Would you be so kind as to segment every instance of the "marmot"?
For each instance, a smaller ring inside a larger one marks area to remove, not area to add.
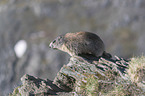
[[[104,57],[111,58],[111,55],[108,53],[107,53],[104,51],[105,49],[103,41],[100,38],[100,37],[93,33],[89,32],[77,32],[75,33],[67,33],[63,35],[58,36],[56,39],[51,42],[49,46],[50,46],[50,48],[58,49],[62,51],[67,52],[69,55],[73,56],[77,55],[75,56],[88,55],[92,55],[96,57],[102,56],[105,55]]]

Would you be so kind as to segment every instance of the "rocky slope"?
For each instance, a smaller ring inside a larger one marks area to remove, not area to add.
[[[114,61],[113,59],[97,58],[92,58],[92,57],[88,59],[80,57],[71,57],[69,62],[68,64],[63,66],[53,81],[48,80],[50,79],[45,80],[35,77],[26,74],[21,78],[22,84],[22,85],[15,89],[13,93],[9,96],[16,96],[14,95],[21,96],[48,96],[52,95],[65,96],[99,96],[97,95],[104,96],[113,96],[111,95],[124,96],[128,95],[131,96],[136,96],[134,95],[144,96],[145,94],[145,83],[144,85],[145,78],[141,80],[145,75],[145,74],[142,75],[140,79],[138,83],[133,82],[129,78],[127,72],[126,74],[126,70],[128,70],[128,64],[130,64],[130,63],[122,58],[118,58],[118,56]],[[144,86],[138,86],[139,82],[143,82],[141,84]],[[143,65],[144,67],[142,68],[145,68],[145,64]],[[141,72],[145,72],[145,70],[143,71]]]

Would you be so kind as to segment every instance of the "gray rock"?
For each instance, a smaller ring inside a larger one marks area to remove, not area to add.
[[[128,62],[124,61],[123,59],[113,60],[112,59],[108,60],[101,58],[100,59],[92,57],[88,59],[87,59],[80,57],[71,57],[70,62],[66,65],[63,66],[53,81],[40,79],[41,78],[34,77],[26,74],[21,78],[22,84],[23,85],[14,90],[12,96],[20,94],[23,96],[39,95],[44,96],[50,95],[67,96],[77,96],[74,94],[78,94],[80,96],[79,93],[81,89],[80,85],[84,83],[81,82],[84,82],[85,84],[85,80],[90,77],[95,76],[96,80],[98,80],[108,82],[114,82],[115,84],[115,81],[112,81],[113,79],[108,80],[110,79],[108,78],[115,78],[123,76],[125,68],[127,68]],[[114,72],[116,72],[115,74],[111,74]],[[111,75],[113,77],[108,77]],[[110,72],[110,73],[107,72],[111,71]],[[97,61],[95,60],[98,59]],[[17,89],[17,94],[16,92]]]

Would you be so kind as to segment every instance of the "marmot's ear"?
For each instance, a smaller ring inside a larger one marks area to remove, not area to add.
[[[113,57],[112,56],[111,54],[106,52],[105,50],[102,55],[102,57],[107,58],[105,59],[109,59]]]

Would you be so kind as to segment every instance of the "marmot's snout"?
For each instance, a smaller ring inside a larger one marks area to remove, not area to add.
[[[52,41],[49,45],[49,48],[53,48]]]
[[[53,44],[57,41],[55,40],[49,44],[49,48],[54,48],[54,45]]]
[[[58,37],[50,43],[49,47],[55,49],[60,49],[63,43],[63,36],[60,36]]]
[[[56,40],[54,40],[54,41],[50,43],[49,48],[58,49],[57,46],[57,44],[55,44]]]

